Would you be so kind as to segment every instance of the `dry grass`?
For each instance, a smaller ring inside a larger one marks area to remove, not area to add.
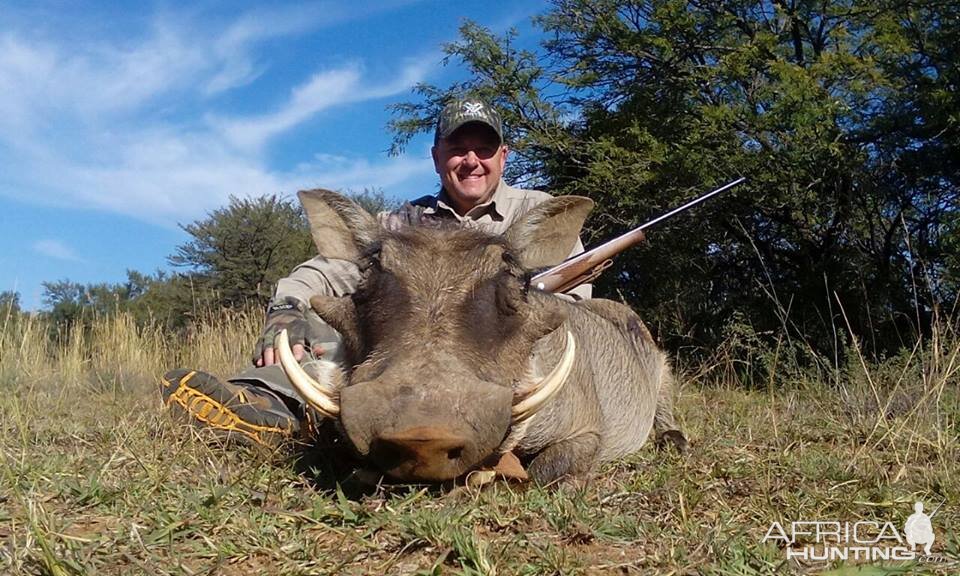
[[[958,560],[960,420],[957,389],[959,344],[944,332],[880,366],[857,361],[828,378],[795,376],[755,390],[715,384],[722,362],[710,372],[687,370],[677,409],[692,446],[685,458],[648,449],[607,468],[585,489],[550,490],[498,483],[480,492],[439,490],[418,486],[383,487],[359,498],[345,491],[319,489],[308,464],[315,456],[286,451],[270,454],[221,445],[201,431],[174,424],[161,413],[156,388],[157,377],[171,366],[195,366],[226,375],[244,366],[260,320],[257,315],[213,316],[198,324],[188,341],[173,339],[156,328],[138,328],[124,315],[95,321],[88,331],[75,330],[55,346],[46,337],[48,326],[35,320],[4,320],[0,350],[0,573],[23,574],[650,574],[771,574],[812,571],[819,567],[786,564],[783,550],[760,542],[771,522],[807,519],[876,520],[902,526],[915,500],[942,506],[933,519],[937,553]],[[956,573],[960,568],[893,565],[867,573]],[[786,356],[775,350],[774,371]]]

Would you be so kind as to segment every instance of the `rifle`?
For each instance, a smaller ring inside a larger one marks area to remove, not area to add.
[[[551,292],[566,292],[584,283],[590,282],[612,265],[612,258],[621,252],[643,241],[645,237],[643,230],[692,207],[745,181],[746,177],[741,177],[664,214],[622,235],[592,249],[570,258],[558,265],[534,276],[530,284],[541,290]]]

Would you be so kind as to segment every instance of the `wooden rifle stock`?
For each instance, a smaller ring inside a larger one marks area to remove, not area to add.
[[[580,285],[592,281],[612,265],[612,258],[621,252],[643,241],[645,237],[643,230],[694,206],[745,181],[747,178],[741,177],[660,216],[620,236],[606,242],[592,249],[570,258],[558,265],[534,276],[530,284],[540,290],[558,293],[567,292]]]

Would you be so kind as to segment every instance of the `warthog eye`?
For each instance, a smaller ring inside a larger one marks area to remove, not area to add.
[[[379,268],[382,245],[378,242],[368,247],[361,255],[359,266],[361,273],[365,273],[374,267]]]
[[[512,270],[501,271],[501,276],[496,282],[496,305],[500,313],[510,316],[516,314],[527,299],[527,295],[530,282],[526,274],[521,275]]]
[[[516,258],[510,252],[504,251],[502,255],[503,262],[507,265],[508,269],[507,271],[509,275],[520,280],[522,287],[522,294],[525,298],[528,293],[531,283],[533,272],[522,270]]]
[[[378,273],[383,271],[380,259],[380,245],[379,243],[372,246],[362,254],[361,258],[357,264],[361,275],[360,281],[351,297],[355,303],[362,305],[368,301],[371,296],[369,292],[371,279],[375,272]]]
[[[531,271],[525,271],[522,276],[521,279],[523,283],[522,294],[526,297],[529,291],[531,285],[533,274]]]

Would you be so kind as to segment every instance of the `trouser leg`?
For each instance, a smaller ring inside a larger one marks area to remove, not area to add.
[[[294,387],[279,364],[263,367],[252,366],[239,374],[228,379],[229,382],[241,385],[252,386],[264,388],[278,395],[299,414],[305,414],[306,404]],[[323,348],[324,352],[321,357],[316,357],[309,351],[305,351],[305,358],[300,362],[309,373],[311,363],[321,361],[329,361],[340,364],[344,362],[341,336],[327,325],[323,323],[325,340],[313,343]]]
[[[168,372],[161,382],[161,397],[164,404],[172,410],[190,417],[197,424],[243,436],[261,444],[274,444],[276,440],[311,433],[312,426],[308,424],[309,410],[279,365],[259,368],[252,367],[224,382],[209,374],[197,370],[179,369]],[[311,341],[325,348],[321,360],[340,362],[342,357],[339,334],[324,324],[326,339]],[[309,353],[303,364],[309,372],[309,363],[319,361]]]
[[[301,416],[278,395],[266,388],[239,383],[224,382],[205,372],[186,369],[176,369],[167,373],[161,381],[161,398],[165,406],[174,414],[187,418],[192,423],[266,446],[272,446],[296,435],[303,429]]]

